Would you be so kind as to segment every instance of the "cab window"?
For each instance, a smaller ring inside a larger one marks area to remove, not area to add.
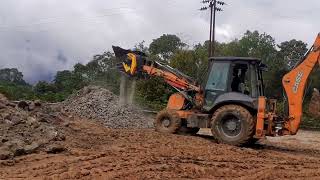
[[[232,72],[231,91],[233,92],[237,92],[242,93],[247,95],[251,95],[251,86],[250,75],[248,64],[238,63],[234,64],[233,65]]]
[[[229,63],[219,62],[214,62],[212,66],[210,74],[207,82],[206,89],[206,90],[210,90],[215,91],[215,90],[222,91],[226,91],[227,89],[227,83],[228,79],[229,69],[230,64]]]

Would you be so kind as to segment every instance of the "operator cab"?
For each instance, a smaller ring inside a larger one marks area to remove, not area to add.
[[[222,103],[237,103],[241,104],[255,108],[254,101],[260,96],[264,96],[264,91],[262,75],[262,71],[266,66],[260,62],[262,61],[256,58],[234,57],[214,57],[209,59],[209,70],[206,84],[204,85],[205,93],[205,104],[204,109],[208,111],[212,110],[218,105]]]

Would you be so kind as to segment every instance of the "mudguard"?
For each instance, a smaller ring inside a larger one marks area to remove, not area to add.
[[[237,104],[245,106],[243,107],[248,107],[252,109],[257,110],[258,106],[258,102],[256,98],[253,98],[247,95],[240,93],[235,92],[231,92],[229,93],[225,93],[218,96],[215,100],[212,106],[206,106],[204,107],[206,111],[210,112],[213,111],[219,107],[223,104]]]

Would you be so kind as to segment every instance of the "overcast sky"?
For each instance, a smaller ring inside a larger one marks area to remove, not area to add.
[[[57,70],[70,69],[76,62],[87,63],[94,54],[98,54],[111,49],[111,45],[119,45],[129,49],[144,39],[148,45],[153,40],[165,33],[178,35],[184,41],[190,45],[205,41],[208,37],[209,12],[201,12],[197,10],[201,7],[200,0],[1,0],[0,13],[0,68],[10,67],[16,67],[23,72],[27,81],[32,82],[39,80],[50,80]],[[270,34],[279,42],[295,38],[307,42],[310,46],[320,29],[320,10],[320,0],[301,1],[295,0],[224,0],[228,5],[223,7],[224,11],[218,14],[217,21],[217,40],[222,41],[229,41],[235,38],[239,38],[247,30],[257,30]]]

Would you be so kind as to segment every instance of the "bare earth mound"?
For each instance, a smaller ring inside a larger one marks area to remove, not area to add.
[[[20,178],[41,179],[47,178],[51,179],[163,179],[180,178],[184,179],[193,178],[216,179],[315,179],[320,177],[320,153],[319,146],[306,146],[292,139],[288,143],[272,142],[268,141],[261,145],[251,148],[240,148],[216,143],[210,136],[185,136],[160,134],[150,129],[140,130],[114,130],[105,128],[93,121],[76,120],[69,124],[68,137],[64,143],[70,151],[59,154],[48,154],[44,153],[27,155],[7,161],[0,161],[0,179]],[[312,142],[319,145],[320,133],[315,133],[311,136],[319,140]]]
[[[83,118],[98,120],[102,121],[106,127],[113,128],[149,128],[153,127],[152,123],[152,119],[148,118],[137,108],[130,106],[121,106],[118,104],[119,98],[108,90],[95,86],[90,86],[84,88],[68,98],[64,103],[64,109],[65,111],[76,115]]]
[[[191,179],[195,178],[202,179],[320,179],[320,132],[301,131],[297,136],[292,136],[268,139],[251,148],[241,148],[216,143],[210,135],[210,129],[201,129],[201,135],[191,136],[174,135],[157,133],[152,129],[116,129],[106,128],[104,124],[118,128],[123,128],[132,115],[137,121],[132,121],[130,127],[144,127],[146,120],[141,120],[134,110],[119,113],[119,109],[128,107],[121,107],[109,102],[117,102],[117,97],[98,87],[90,90],[84,89],[66,101],[73,105],[65,104],[70,112],[76,112],[80,116],[94,119],[100,117],[98,121],[74,118],[59,112],[59,106],[42,105],[41,107],[35,107],[36,102],[26,106],[22,103],[19,108],[4,98],[0,102],[0,152],[10,152],[2,156],[4,160],[0,160],[0,179],[148,179]],[[108,112],[112,109],[118,113]],[[100,112],[104,107],[109,109]],[[82,110],[73,109],[76,107]],[[135,122],[139,124],[134,126]]]
[[[0,94],[0,160],[11,158],[17,156],[38,152],[40,149],[49,152],[58,150],[61,151],[65,149],[58,144],[62,141],[66,138],[61,127],[63,123],[64,116],[47,105],[33,102],[29,104],[25,102],[21,102],[17,104],[8,101],[4,96]]]

